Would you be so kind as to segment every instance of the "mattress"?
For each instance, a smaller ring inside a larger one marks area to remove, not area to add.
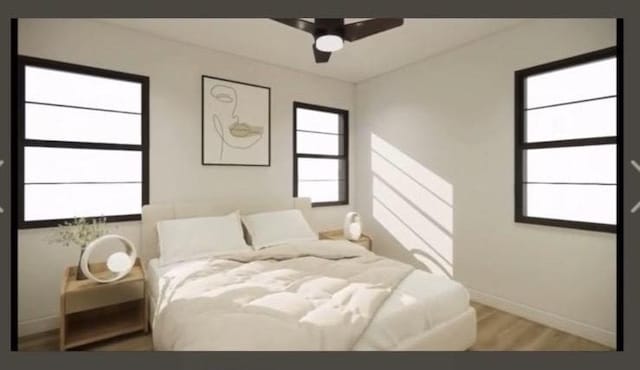
[[[469,296],[467,291],[461,284],[446,277],[432,274],[422,270],[416,269],[407,276],[397,287],[378,311],[358,341],[354,349],[359,350],[380,350],[396,348],[401,342],[430,330],[439,324],[443,323],[464,313],[469,308]],[[151,259],[148,264],[147,275],[148,285],[152,302],[156,301],[160,276],[176,265],[160,266],[158,259]],[[414,320],[405,320],[410,315]]]

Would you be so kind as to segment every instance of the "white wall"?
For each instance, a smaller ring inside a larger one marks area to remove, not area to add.
[[[383,208],[373,212],[371,144],[372,133],[395,148],[377,148],[413,175],[424,177],[423,185],[446,197],[448,182],[453,190],[453,231],[451,236],[433,227],[415,211],[417,205],[408,205],[382,189],[375,193],[388,207],[445,255],[451,251],[448,238],[453,242],[453,275],[470,289],[475,299],[609,345],[615,344],[615,235],[610,234],[514,223],[514,71],[520,69],[615,45],[615,20],[535,20],[415,64],[358,84],[356,90],[356,107],[358,115],[356,176],[358,180],[356,208],[363,216],[366,230],[374,236],[374,251],[425,267],[423,252],[409,252],[406,248],[423,249],[425,254],[435,254]],[[431,197],[418,187],[403,184],[403,176],[384,168],[375,172],[406,198],[424,202]],[[448,206],[434,199],[426,209],[446,224]]]
[[[252,199],[272,199],[274,203],[286,203],[292,198],[292,104],[294,100],[350,110],[351,123],[355,121],[353,84],[312,75],[157,37],[90,20],[19,20],[19,54],[27,55],[150,76],[150,202],[185,201],[239,202],[250,203]],[[201,166],[201,78],[203,74],[252,83],[271,87],[271,167]],[[63,268],[76,262],[78,250],[49,244],[53,229],[19,231],[19,306],[20,336],[57,326],[59,284]],[[345,214],[352,206],[318,208],[313,210],[315,226],[320,229],[339,227]],[[140,229],[138,222],[116,224],[115,231],[130,238],[139,245]],[[355,179],[351,176],[351,200],[354,195]]]

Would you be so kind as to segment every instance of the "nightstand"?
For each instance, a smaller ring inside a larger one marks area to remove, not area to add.
[[[319,234],[320,239],[341,240],[346,240],[342,229],[337,230],[333,230],[321,232]],[[371,251],[372,249],[372,240],[368,235],[362,234],[358,240],[350,241],[360,245],[366,248]]]
[[[110,283],[98,283],[90,279],[82,280],[76,280],[76,266],[66,268],[63,278],[60,295],[60,351],[124,334],[139,331],[148,332],[148,305],[145,288],[145,272],[138,258],[133,268],[129,274],[120,280]],[[105,263],[91,264],[91,271],[97,275],[109,273]]]

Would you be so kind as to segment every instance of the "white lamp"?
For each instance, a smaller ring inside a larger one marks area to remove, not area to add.
[[[137,253],[133,243],[125,237],[119,235],[109,234],[96,239],[87,245],[81,259],[81,271],[89,278],[100,283],[109,283],[120,279],[124,277],[130,272],[134,265],[137,257]],[[112,254],[108,257],[106,262],[107,268],[116,275],[108,278],[100,278],[96,276],[90,271],[89,264],[90,257],[93,252],[106,242],[116,240],[122,243],[128,252],[117,252]]]
[[[361,235],[362,231],[362,227],[359,214],[356,212],[350,212],[345,216],[344,227],[343,232],[346,239],[354,241],[359,239]]]

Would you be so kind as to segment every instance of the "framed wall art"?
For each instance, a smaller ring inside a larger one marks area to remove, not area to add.
[[[270,166],[270,88],[263,86],[203,75],[202,80],[202,165],[210,165]]]

